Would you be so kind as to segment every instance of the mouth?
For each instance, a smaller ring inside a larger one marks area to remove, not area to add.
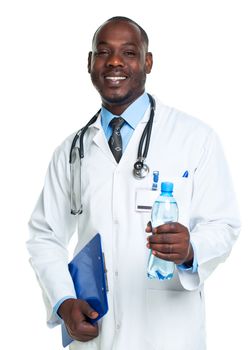
[[[126,81],[128,77],[125,75],[124,74],[120,75],[116,74],[118,75],[112,74],[108,74],[104,76],[105,81],[111,86],[117,86],[121,85],[124,81]]]
[[[105,76],[105,80],[109,86],[114,87],[118,87],[122,85],[123,83],[127,78],[128,77],[122,76]]]
[[[107,76],[106,75],[105,80],[110,80],[115,82],[118,81],[128,79],[126,77],[120,76],[117,77],[113,76]]]

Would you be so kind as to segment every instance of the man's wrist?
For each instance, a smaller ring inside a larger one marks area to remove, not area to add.
[[[198,266],[197,257],[195,254],[194,246],[193,243],[190,243],[190,245],[188,249],[188,255],[187,255],[185,260],[184,263],[177,265],[179,269],[179,270],[186,271],[190,271],[193,273],[197,272]]]
[[[66,299],[62,302],[57,311],[58,315],[63,319],[64,318],[64,314],[67,313],[68,313],[69,309],[71,309],[73,302],[77,299],[73,298],[69,298],[67,299]]]
[[[59,310],[62,304],[67,300],[72,299],[77,299],[73,296],[66,296],[64,297],[57,302],[53,309],[54,314],[61,318],[62,318],[59,312]]]
[[[183,264],[184,265],[187,267],[191,267],[193,266],[194,256],[194,252],[191,242],[189,245],[188,253],[186,258]]]

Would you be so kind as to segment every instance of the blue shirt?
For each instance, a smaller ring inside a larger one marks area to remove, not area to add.
[[[140,121],[143,117],[149,105],[149,98],[146,92],[137,99],[120,115],[125,121],[125,122],[121,128],[121,132],[123,148],[123,152],[124,152],[133,133],[136,127]],[[112,129],[109,124],[111,120],[115,117],[119,117],[118,115],[114,115],[103,106],[101,109],[101,124],[105,134],[106,139],[109,140],[112,133]]]

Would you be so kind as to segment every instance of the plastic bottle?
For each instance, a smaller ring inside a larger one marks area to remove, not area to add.
[[[173,183],[167,182],[161,182],[161,193],[153,204],[151,216],[152,228],[154,228],[160,225],[171,222],[178,222],[178,208],[177,203],[173,195]],[[147,270],[147,276],[151,279],[156,278],[161,280],[170,279],[173,277],[174,270],[174,266],[175,266],[173,262],[164,260],[157,257],[152,254],[152,251],[150,251]]]

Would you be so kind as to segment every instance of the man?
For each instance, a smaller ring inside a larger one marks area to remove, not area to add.
[[[150,115],[149,97],[145,92],[146,75],[152,71],[152,55],[148,50],[148,38],[144,30],[132,20],[122,17],[113,17],[100,26],[94,35],[92,51],[88,58],[88,68],[93,84],[101,96],[102,108],[98,118],[88,129],[84,137],[85,155],[83,162],[82,193],[83,213],[77,217],[70,214],[70,177],[68,160],[73,136],[69,137],[56,151],[50,164],[43,191],[30,221],[31,239],[27,241],[32,263],[43,291],[48,314],[48,326],[54,326],[60,322],[60,317],[64,320],[70,335],[76,340],[70,345],[70,349],[133,350],[145,349],[205,350],[204,294],[203,282],[229,254],[238,234],[239,226],[236,203],[227,167],[218,139],[213,131],[201,122],[180,112],[163,105],[157,101],[148,154],[146,159],[151,171],[144,179],[138,180],[133,176],[132,169],[135,162],[140,139]],[[86,318],[96,318],[98,313],[85,302],[77,299],[68,269],[67,245],[78,224],[78,237],[77,252],[99,231],[101,235],[107,263],[109,291],[108,295],[109,311],[98,324],[92,325]],[[156,169],[160,174],[160,180],[173,182],[179,209],[179,222],[158,226],[153,233],[147,223],[150,219],[150,212],[139,209],[147,203],[152,183],[152,173]],[[170,281],[149,280],[146,276],[147,264],[150,248],[154,255],[162,259],[172,261],[176,264],[174,276]],[[123,118],[121,125],[114,128],[112,120]]]

